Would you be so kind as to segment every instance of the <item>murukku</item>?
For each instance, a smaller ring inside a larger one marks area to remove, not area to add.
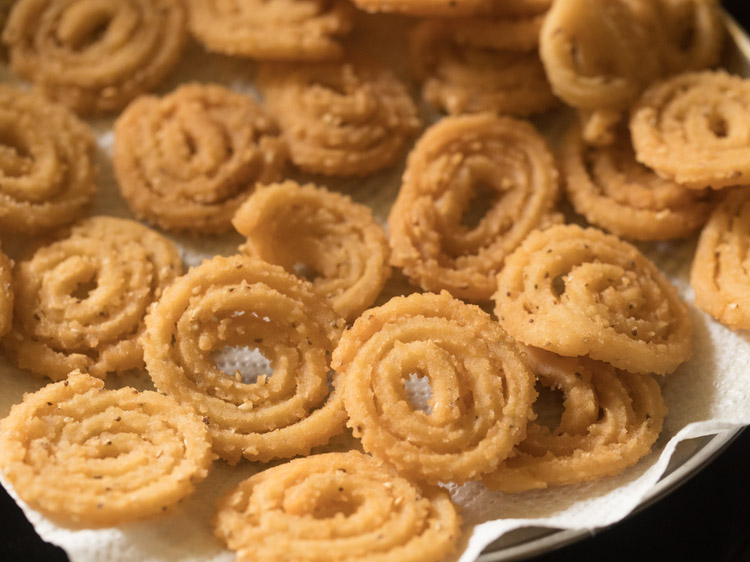
[[[146,318],[147,329],[144,339],[146,367],[157,388],[203,416],[208,426],[215,452],[231,463],[237,463],[243,455],[248,459],[262,461],[308,454],[312,447],[325,444],[330,437],[343,431],[346,416],[340,391],[328,389],[329,357],[338,339],[343,323],[324,299],[315,294],[311,285],[277,266],[243,256],[225,258],[217,256],[192,269],[168,288]],[[232,347],[257,349],[270,362],[271,374],[261,375],[253,382],[244,383],[240,372],[228,375],[218,367],[212,355]]]
[[[361,439],[364,450],[392,464],[406,477],[435,484],[439,482],[465,482],[495,469],[524,436],[534,397],[533,376],[521,360],[512,341],[488,315],[476,306],[465,304],[444,292],[439,295],[426,293],[394,298],[384,305],[364,312],[344,334],[333,355],[332,367],[343,377],[344,400],[353,434]],[[405,383],[412,375],[428,379],[431,389],[426,412],[411,403]]]
[[[608,364],[584,358],[566,358],[536,349],[526,348],[525,355],[540,384],[551,392],[559,391],[562,395],[562,414],[559,420],[547,420],[551,427],[546,426],[541,413],[535,422],[529,422],[526,439],[517,445],[514,455],[505,460],[495,472],[482,478],[488,488],[504,492],[516,492],[583,482],[617,474],[647,455],[660,433],[667,410],[658,384],[652,375],[637,375],[617,370]]]
[[[391,273],[389,262],[389,248],[384,228],[375,221],[369,208],[354,202],[350,198],[310,184],[302,186],[292,181],[260,187],[240,208],[232,221],[235,227],[248,240],[240,248],[241,252],[249,256],[280,265],[287,271],[310,279],[316,292],[327,299],[338,315],[351,322],[364,310],[373,304]]]
[[[238,562],[278,562],[285,560],[312,562],[376,561],[411,562],[437,562],[455,550],[460,533],[461,519],[447,492],[436,487],[421,486],[404,479],[392,468],[356,451],[343,453],[329,453],[294,460],[259,473],[244,481],[219,501],[214,522],[215,533],[236,553]]]
[[[151,391],[140,392],[130,387],[106,391],[101,380],[75,371],[66,380],[49,385],[34,393],[25,395],[22,403],[13,406],[9,415],[0,424],[0,468],[20,497],[33,508],[68,525],[91,527],[106,527],[155,516],[167,511],[193,492],[195,485],[207,476],[212,457],[206,426],[197,416],[168,397]]]
[[[187,35],[185,9],[181,0],[17,0],[2,37],[9,49],[12,70],[24,77],[30,79],[44,96],[60,102],[81,114],[99,114],[117,111],[138,95],[157,86],[179,61]]]
[[[416,107],[405,86],[387,69],[361,62],[321,63],[302,65],[268,64],[261,68],[257,81],[264,94],[268,109],[278,120],[289,146],[291,159],[296,166],[305,171],[335,176],[362,176],[386,167],[394,163],[421,126]]]
[[[258,183],[267,183],[281,179],[287,156],[286,146],[277,125],[252,98],[231,91],[219,85],[188,84],[182,86],[163,98],[141,97],[128,106],[115,123],[114,166],[121,193],[135,214],[168,230],[214,233],[230,230],[232,216]]]
[[[397,12],[415,16],[435,16],[446,17],[469,16],[480,14],[507,17],[526,17],[538,15],[548,10],[552,0],[505,0],[501,1],[491,0],[353,0],[354,4],[359,8],[368,12]]]
[[[515,249],[530,231],[561,219],[554,212],[558,191],[558,174],[553,157],[544,138],[529,123],[489,114],[444,118],[425,132],[410,154],[399,194],[389,214],[388,223],[393,265],[400,267],[413,283],[429,291],[447,290],[457,297],[472,300],[489,300],[496,288],[495,276],[502,267],[505,257]]]
[[[688,236],[700,228],[706,221],[713,207],[714,198],[711,192],[686,189],[672,181],[662,178],[636,161],[627,133],[621,134],[614,144],[601,147],[590,147],[585,144],[579,127],[574,126],[565,137],[562,145],[560,162],[567,196],[577,212],[585,216],[588,221],[598,227],[623,237],[636,240],[666,240]]]
[[[226,0],[219,2],[212,0],[187,0],[190,28],[193,34],[208,50],[235,56],[242,56],[267,60],[320,60],[340,58],[345,52],[340,40],[352,30],[355,9],[345,0]]]
[[[140,338],[144,328],[144,317],[148,308],[160,295],[163,288],[181,273],[182,265],[176,245],[164,237],[134,221],[100,216],[81,221],[72,227],[67,236],[39,249],[29,258],[17,263],[14,273],[14,286],[16,293],[13,327],[2,343],[6,356],[19,367],[54,380],[62,380],[71,370],[80,369],[103,379],[109,372],[122,372],[143,367],[143,353]]]
[[[4,336],[10,329],[12,324],[14,296],[12,280],[12,274],[13,262],[5,255],[0,246],[0,337]]]
[[[0,230],[36,234],[73,222],[82,214],[95,195],[94,137],[88,126],[63,107],[49,102],[40,97],[11,87],[0,85]]]
[[[721,71],[706,71],[678,75],[656,83],[645,91],[631,112],[630,128],[637,159],[664,177],[671,179],[689,188],[700,189],[708,187],[718,189],[729,186],[750,184],[750,81]]]
[[[586,355],[632,373],[670,373],[691,356],[692,350],[692,326],[687,306],[679,297],[676,290],[654,264],[628,243],[594,228],[583,229],[576,225],[557,225],[543,231],[532,232],[515,252],[506,259],[505,266],[498,276],[498,288],[494,298],[496,305],[495,312],[501,324],[512,337],[527,345],[534,346],[566,356]]]
[[[750,329],[750,236],[750,191],[744,186],[728,192],[719,206],[715,209],[700,236],[692,267],[690,281],[695,293],[695,304],[721,322],[733,329]]]
[[[700,70],[712,67],[719,63],[725,32],[719,0],[659,0],[654,3],[659,13],[660,25],[657,37],[660,41],[659,48],[659,55],[664,61],[666,73],[683,72],[690,70]]]

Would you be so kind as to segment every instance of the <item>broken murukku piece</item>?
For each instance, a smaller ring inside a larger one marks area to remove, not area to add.
[[[575,225],[557,225],[543,231],[532,232],[508,259],[498,277],[498,288],[495,294],[495,312],[502,327],[517,341],[566,356],[586,355],[632,373],[668,374],[692,355],[692,325],[687,307],[667,278],[638,249],[614,236],[593,228],[584,229]]]
[[[364,176],[393,164],[403,152],[421,125],[416,107],[406,87],[388,70],[373,64],[347,61],[343,63],[318,63],[302,65],[265,64],[259,72],[258,83],[264,95],[268,109],[278,120],[288,144],[293,163],[303,171],[334,176]]]
[[[525,348],[522,353],[543,388],[539,396],[547,395],[552,410],[562,409],[560,420],[544,420],[545,410],[540,406],[537,419],[528,425],[526,438],[516,446],[514,453],[502,463],[496,471],[481,480],[488,488],[508,493],[584,482],[616,474],[633,465],[650,452],[660,433],[667,410],[659,385],[652,375],[637,375],[618,370],[608,364],[584,358],[569,358],[532,348]],[[561,394],[560,399],[555,401],[555,393]]]
[[[348,321],[352,321],[364,310],[373,304],[391,273],[389,262],[389,248],[384,228],[375,221],[369,208],[354,202],[348,197],[310,184],[301,186],[295,182],[288,181],[283,183],[261,186],[238,210],[232,222],[237,230],[248,239],[239,250],[249,256],[282,266],[287,271],[310,279],[316,292],[328,300],[336,312]]]
[[[554,210],[558,194],[558,174],[552,154],[545,140],[530,123],[485,113],[443,119],[424,132],[409,156],[401,187],[388,219],[392,264],[402,269],[412,283],[428,291],[447,290],[456,297],[477,301],[490,299],[496,288],[495,278],[505,259],[532,230],[561,220]]]
[[[6,355],[15,365],[38,375],[61,381],[73,369],[82,369],[102,379],[110,372],[118,373],[143,367],[143,353],[140,338],[145,328],[144,317],[149,306],[160,296],[161,292],[183,269],[175,243],[134,221],[100,216],[80,221],[61,237],[49,245],[38,248],[32,256],[17,263],[14,272],[14,286],[16,293],[13,328],[1,342]]]
[[[141,392],[129,387],[113,390],[104,389],[102,380],[74,371],[66,380],[49,385],[32,394],[25,395],[23,402],[12,407],[9,415],[0,422],[0,468],[20,498],[33,508],[67,525],[78,527],[107,527],[156,516],[168,511],[193,492],[195,485],[207,476],[213,458],[205,424],[190,410],[182,407],[170,398],[152,391]]]
[[[93,131],[66,108],[35,95],[8,86],[0,85],[0,231],[37,234],[71,223],[81,216],[96,193],[94,156],[95,144]]]
[[[12,274],[13,262],[4,254],[0,246],[0,337],[4,336],[10,329],[12,324],[14,296],[12,280]]]
[[[393,298],[384,305],[364,312],[344,334],[333,355],[332,367],[342,376],[345,404],[353,434],[361,439],[364,450],[393,465],[406,477],[435,484],[439,482],[466,482],[495,469],[524,436],[534,397],[533,376],[521,359],[512,341],[490,316],[474,305],[468,305],[444,292],[439,295],[427,293]],[[426,411],[411,402],[405,382],[413,375],[426,378],[431,388]]]
[[[267,183],[281,179],[287,156],[286,146],[277,125],[253,99],[218,85],[187,84],[162,98],[150,96],[140,98],[131,103],[115,123],[114,167],[121,193],[135,214],[167,230],[214,233],[230,230],[232,216],[258,183]]]
[[[60,102],[80,114],[99,114],[117,111],[138,95],[154,88],[168,75],[179,60],[187,37],[186,12],[181,0],[17,0],[3,34],[3,40],[8,47],[13,71],[30,80],[45,97]]]
[[[392,468],[356,451],[329,453],[297,459],[261,472],[242,482],[218,502],[214,525],[215,534],[237,553],[237,561],[269,562],[289,559],[302,562],[339,562],[350,561],[437,562],[455,550],[461,530],[461,519],[447,492],[439,488],[415,484],[402,477]]]
[[[192,269],[169,286],[147,316],[144,343],[146,367],[157,389],[196,411],[207,422],[215,452],[232,464],[243,458],[262,461],[308,454],[312,447],[325,444],[333,436],[343,431],[346,416],[340,390],[329,388],[329,357],[339,338],[343,322],[324,299],[315,293],[311,285],[275,265],[240,255],[229,258],[215,257]],[[244,383],[240,370],[229,376],[217,364],[213,356],[227,348],[255,348],[269,361],[271,372]]]

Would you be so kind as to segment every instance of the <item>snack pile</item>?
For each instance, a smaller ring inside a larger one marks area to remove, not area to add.
[[[724,37],[718,0],[84,0],[16,0],[2,32],[12,71],[33,85],[33,91],[0,85],[0,350],[13,366],[50,383],[25,397],[0,424],[0,471],[23,501],[62,525],[76,528],[113,526],[172,514],[218,463],[254,463],[259,473],[225,490],[208,525],[240,561],[380,560],[437,562],[461,549],[462,517],[446,487],[468,483],[509,494],[591,481],[619,474],[649,454],[669,417],[661,383],[693,355],[695,332],[689,306],[643,249],[650,243],[700,236],[691,278],[696,305],[732,329],[750,329],[750,80],[717,69]],[[165,82],[188,47],[247,61],[262,101],[226,84]],[[408,40],[409,77],[356,47],[357,31],[384,22],[363,12],[396,12],[413,23]],[[113,175],[129,219],[92,212],[101,178],[94,141],[102,123],[81,120],[92,115],[111,117]],[[341,192],[359,183],[376,192],[378,177],[406,162],[395,196]],[[183,258],[197,246],[226,248],[184,272]],[[562,139],[544,133],[537,114],[567,125]],[[124,386],[117,377],[132,371],[148,375],[144,390]],[[259,368],[221,358],[260,356]]]

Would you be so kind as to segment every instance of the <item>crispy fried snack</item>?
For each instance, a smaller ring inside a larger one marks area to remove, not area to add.
[[[187,84],[163,98],[142,97],[133,102],[115,123],[114,167],[121,192],[135,214],[168,230],[217,233],[231,229],[231,218],[254,188],[256,182],[265,183],[281,179],[287,156],[286,146],[276,124],[253,99],[217,85]]]
[[[403,562],[437,562],[453,551],[460,532],[461,519],[447,493],[439,488],[423,487],[407,481],[394,470],[355,450],[345,453],[328,453],[295,460],[266,470],[246,480],[219,501],[214,524],[215,532],[237,555],[238,562],[278,562],[286,559],[304,562],[384,561]]]
[[[117,111],[138,95],[157,86],[179,61],[186,38],[186,13],[181,0],[17,0],[3,34],[3,40],[9,48],[12,70],[31,80],[44,96],[62,103],[80,114],[99,114]]]
[[[721,15],[720,0],[658,0],[654,3],[659,13],[658,52],[664,63],[665,71],[669,73],[682,72],[690,70],[700,70],[712,67],[719,63],[725,34],[725,30]]]
[[[353,26],[354,10],[347,0],[223,0],[187,0],[190,28],[193,34],[208,50],[235,56],[241,56],[269,60],[319,60],[339,58],[345,53],[340,39],[349,33]]]
[[[542,386],[562,393],[562,415],[556,427],[548,427],[539,420],[528,424],[527,438],[516,446],[514,454],[503,462],[497,471],[484,477],[482,481],[488,488],[509,493],[583,482],[617,474],[647,455],[660,433],[667,410],[659,385],[652,375],[636,375],[615,369],[609,364],[584,358],[566,358],[534,348],[525,348],[523,354]]]
[[[94,138],[88,126],[63,107],[49,102],[38,96],[7,86],[0,85],[0,174],[0,230],[30,234],[36,234],[76,221],[95,195]]]
[[[32,507],[69,525],[89,527],[106,527],[158,515],[168,510],[193,492],[195,484],[207,476],[212,458],[206,427],[197,416],[168,397],[151,391],[140,392],[130,387],[106,391],[100,379],[74,371],[66,380],[49,385],[34,393],[25,396],[23,402],[12,407],[10,415],[0,423],[0,467],[20,497]]]
[[[688,236],[697,230],[705,223],[713,207],[714,198],[711,192],[686,189],[672,181],[664,179],[636,161],[627,133],[621,134],[614,144],[601,147],[590,147],[585,144],[579,126],[573,126],[563,141],[560,162],[567,195],[577,212],[585,216],[589,222],[603,229],[623,237],[636,240],[666,240]]]
[[[447,290],[457,297],[472,300],[489,300],[496,288],[495,276],[502,267],[505,257],[515,249],[531,230],[560,219],[553,214],[558,192],[558,174],[553,157],[544,139],[531,124],[506,117],[481,114],[445,118],[427,130],[410,154],[401,189],[389,215],[388,222],[393,265],[400,267],[412,282],[429,291]],[[475,215],[478,209],[482,217],[477,221]]]
[[[507,17],[526,17],[540,14],[548,10],[552,0],[392,0],[353,0],[354,4],[359,8],[368,12],[397,12],[417,16],[438,16],[445,17],[468,16],[480,14]]]
[[[243,254],[283,266],[288,272],[301,274],[311,278],[315,292],[328,299],[335,312],[348,321],[353,321],[360,313],[373,304],[391,273],[388,263],[390,252],[385,231],[374,219],[370,208],[353,202],[350,198],[310,184],[301,186],[292,180],[259,188],[239,209],[232,221],[235,227],[248,240],[239,248]]]
[[[265,461],[309,453],[312,447],[326,443],[330,437],[342,431],[346,417],[340,391],[328,388],[329,362],[328,355],[333,351],[343,324],[324,299],[315,294],[311,285],[284,271],[281,267],[242,256],[227,258],[217,256],[192,269],[168,288],[146,319],[147,329],[144,340],[146,367],[157,388],[203,416],[208,425],[215,451],[231,463],[237,463],[244,454],[247,459]],[[221,371],[212,358],[213,353],[236,346],[257,348],[270,362],[273,376],[260,375],[254,383],[244,383],[239,372],[230,376]]]
[[[421,125],[415,105],[406,88],[390,71],[368,63],[343,62],[300,65],[268,64],[261,68],[257,82],[263,91],[269,111],[278,119],[289,146],[292,160],[296,166],[305,171],[335,176],[362,176],[391,165],[402,153]]]
[[[583,229],[575,225],[560,225],[531,233],[517,250],[506,259],[505,266],[498,276],[498,289],[494,296],[498,320],[510,335],[521,342],[566,356],[587,355],[633,373],[670,373],[691,356],[692,350],[692,327],[687,306],[679,297],[676,290],[657,268],[633,246],[593,228]]]
[[[71,370],[80,369],[102,378],[109,372],[120,372],[143,367],[143,353],[140,341],[146,310],[160,296],[162,289],[181,273],[182,265],[177,248],[171,241],[134,221],[101,216],[80,221],[54,243],[40,248],[29,258],[16,265],[14,276],[16,296],[13,329],[1,342],[6,355],[18,366],[35,374],[57,380],[64,379]]]
[[[693,189],[711,188],[718,189],[729,186],[750,184],[750,128],[750,80],[730,75],[724,71],[706,71],[678,75],[655,84],[645,91],[631,113],[630,128],[637,159],[663,176]]]
[[[721,322],[733,329],[750,329],[750,272],[747,264],[750,257],[750,190],[744,186],[728,192],[719,206],[715,209],[701,234],[691,270],[691,284],[695,292],[695,304]]]
[[[478,307],[463,303],[445,292],[438,294],[417,294],[394,298],[384,305],[365,312],[343,336],[333,355],[332,367],[343,376],[344,399],[350,425],[366,451],[392,464],[406,477],[435,484],[442,481],[465,482],[495,469],[523,437],[534,397],[533,376],[521,360],[512,342],[499,326]],[[431,390],[427,414],[410,403],[404,381],[414,374],[429,379]]]
[[[12,324],[14,296],[12,280],[12,273],[13,263],[2,251],[0,246],[0,337],[4,336],[10,329]]]

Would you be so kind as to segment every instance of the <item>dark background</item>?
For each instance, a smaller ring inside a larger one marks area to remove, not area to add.
[[[750,430],[746,430],[707,467],[678,489],[648,508],[609,529],[601,530],[593,537],[539,557],[533,558],[533,562],[642,561],[750,562]],[[63,551],[40,540],[19,509],[0,486],[0,562],[68,562]],[[724,6],[739,19],[745,29],[750,29],[750,0],[725,0]]]

